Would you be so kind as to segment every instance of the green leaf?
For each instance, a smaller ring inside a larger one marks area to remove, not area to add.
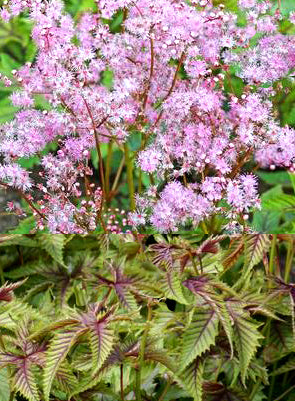
[[[294,195],[295,193],[295,174],[293,173],[289,173],[289,177],[291,181],[293,189]]]
[[[0,123],[4,123],[8,121],[13,119],[15,114],[19,109],[18,107],[13,106],[9,98],[8,97],[4,97],[6,98],[1,99],[0,104]]]
[[[7,368],[5,368],[0,370],[0,401],[9,401],[10,397],[10,389],[9,385]]]
[[[247,377],[247,371],[251,361],[255,354],[259,345],[259,340],[263,338],[263,337],[258,330],[259,325],[255,320],[251,319],[249,313],[243,309],[242,304],[238,301],[233,300],[231,301],[227,301],[226,303],[229,313],[234,324],[234,341],[237,348],[239,357],[241,374],[242,381],[244,384]]]
[[[217,5],[223,4],[226,8],[227,9],[231,11],[238,11],[237,0],[214,0],[213,2],[214,6],[219,6]]]
[[[262,207],[269,210],[276,211],[280,211],[282,212],[288,210],[295,211],[295,196],[292,195],[282,194],[272,198],[265,200],[263,200]]]
[[[14,377],[13,388],[18,391],[26,398],[30,401],[38,401],[40,400],[37,387],[37,384],[32,371],[32,367],[30,363],[27,359],[24,359],[18,369]]]
[[[263,233],[279,233],[280,231],[280,226],[281,212],[277,211],[263,210],[259,211],[255,211],[253,217],[253,219],[251,225],[256,232]]]
[[[189,364],[197,357],[201,356],[203,352],[209,349],[211,345],[215,344],[215,338],[218,333],[218,317],[213,309],[202,309],[198,308],[195,312],[191,322],[189,326],[185,331],[183,337],[183,343],[181,365],[183,369]]]
[[[35,228],[36,222],[34,216],[31,216],[27,218],[20,221],[19,225],[14,229],[10,230],[9,233],[14,234],[28,234]]]
[[[247,235],[245,239],[245,264],[247,267],[247,269],[250,269],[261,261],[263,257],[263,254],[269,249],[271,242],[268,234],[254,234],[252,235]]]
[[[228,269],[235,265],[239,258],[243,252],[244,248],[244,241],[239,236],[237,239],[233,238],[230,243],[230,245],[227,250],[224,254],[223,258],[222,263],[225,269]]]
[[[289,187],[291,186],[291,183],[290,178],[287,172],[283,171],[271,171],[273,172],[259,170],[256,174],[265,182],[270,185],[281,185]]]
[[[194,401],[202,401],[203,390],[202,386],[203,382],[204,364],[201,358],[196,358],[185,370],[181,377],[181,381],[180,384],[184,384],[184,387],[189,391],[190,395],[194,397]]]
[[[270,328],[270,338],[268,343],[266,347],[264,348],[263,353],[264,360],[268,363],[272,363],[282,358],[287,355],[295,352],[295,348],[294,337],[292,328],[291,324],[273,321]]]
[[[53,235],[47,234],[39,234],[38,239],[42,248],[47,251],[48,254],[56,261],[62,265],[64,265],[63,256],[63,250],[65,242],[66,237],[62,234],[57,234]]]
[[[13,77],[13,73],[12,75],[11,71],[20,67],[20,64],[7,54],[5,53],[0,53],[0,71],[9,77],[9,78]]]
[[[65,362],[61,365],[56,374],[55,379],[60,389],[66,393],[70,393],[75,386],[77,381],[76,377],[73,373],[69,364],[64,361]]]
[[[50,391],[52,384],[54,378],[60,367],[62,363],[65,359],[72,346],[76,343],[79,337],[84,334],[85,330],[80,330],[76,326],[64,332],[58,333],[53,339],[46,354],[46,364],[44,369],[43,382],[44,396],[46,401],[49,401]]]
[[[18,245],[28,247],[36,247],[39,245],[38,244],[35,240],[23,235],[19,234],[9,234],[7,235],[2,235],[0,238],[0,247],[7,246]]]
[[[170,270],[165,273],[165,279],[163,282],[163,289],[166,296],[166,297],[174,300],[182,304],[188,304],[188,302],[183,293],[182,285],[177,273],[176,271]]]
[[[293,359],[291,359],[289,360],[279,368],[275,370],[275,371],[271,373],[271,376],[274,376],[283,374],[294,370],[295,372],[295,360]]]
[[[95,326],[90,328],[89,332],[89,336],[92,358],[92,362],[93,376],[97,373],[108,356],[113,346],[114,336],[113,332],[110,328],[106,327],[105,323],[97,323]]]

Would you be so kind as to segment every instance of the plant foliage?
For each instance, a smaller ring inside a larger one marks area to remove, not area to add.
[[[294,240],[293,235],[253,235],[229,237],[150,236],[116,235],[54,235],[36,234],[28,236],[16,235],[1,236],[0,259],[1,271],[0,304],[0,401],[6,401],[127,400],[170,401],[235,401],[292,400],[295,366],[294,354],[295,348],[294,302],[295,292],[293,264]]]

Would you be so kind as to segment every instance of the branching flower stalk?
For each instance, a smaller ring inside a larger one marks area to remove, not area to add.
[[[231,400],[280,400],[293,391],[294,341],[294,286],[292,273],[288,283],[281,279],[283,271],[274,270],[272,275],[266,273],[263,260],[276,250],[282,260],[287,256],[290,237],[279,235],[275,238],[265,234],[205,237],[183,236],[93,235],[51,235],[39,233],[28,236],[15,234],[1,236],[0,265],[5,265],[3,272],[5,283],[0,285],[0,363],[2,388],[7,389],[7,399],[14,401],[21,396],[27,401],[48,401],[52,399],[81,399],[91,401],[114,399],[137,401],[146,399],[176,401],[186,398],[194,401]],[[17,251],[18,247],[24,256],[21,262]],[[11,264],[5,264],[9,257]]]
[[[10,0],[0,9],[4,26],[20,14],[32,23],[32,38],[38,51],[34,60],[11,72],[11,76],[1,76],[1,82],[12,90],[11,103],[18,108],[14,120],[1,125],[0,158],[0,185],[31,196],[22,198],[28,203],[36,221],[34,233],[46,229],[53,234],[86,234],[92,232],[127,232],[149,228],[157,232],[168,233],[199,228],[210,235],[215,229],[204,222],[220,216],[221,230],[232,234],[252,231],[250,219],[253,211],[260,208],[259,180],[254,174],[257,168],[272,171],[277,168],[292,172],[295,168],[295,137],[293,128],[279,124],[276,97],[284,88],[281,80],[291,80],[295,66],[294,35],[281,33],[281,20],[295,24],[294,12],[286,16],[273,12],[269,1],[239,0],[238,5],[246,20],[241,24],[236,13],[209,0],[172,1],[93,0],[93,7],[74,18],[66,12],[62,0],[36,1]],[[121,204],[125,179],[128,187],[128,215],[122,223],[109,209]],[[32,172],[20,166],[22,161],[37,155],[40,161]],[[124,156],[117,172],[111,155],[120,150]],[[95,148],[99,165],[90,158]],[[117,17],[122,21],[115,29],[111,26]],[[105,79],[107,73],[113,76],[107,84]],[[37,96],[42,96],[42,106],[38,105]],[[55,151],[46,151],[53,144]],[[150,180],[144,180],[144,173]]]

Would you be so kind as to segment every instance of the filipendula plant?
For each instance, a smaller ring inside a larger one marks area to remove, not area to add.
[[[2,187],[17,190],[28,206],[24,211],[10,203],[8,210],[21,216],[31,213],[34,217],[33,230],[45,230],[55,234],[85,234],[93,231],[116,232],[130,230],[131,226],[140,230],[152,229],[156,232],[172,232],[182,228],[191,230],[201,225],[205,234],[224,229],[231,234],[250,230],[248,221],[253,210],[260,207],[257,177],[253,174],[259,167],[271,171],[277,167],[293,172],[295,152],[294,130],[287,125],[282,127],[278,118],[277,96],[283,95],[282,78],[291,84],[295,64],[294,35],[281,31],[281,23],[293,25],[294,13],[282,17],[280,0],[276,8],[268,1],[240,0],[237,9],[230,1],[226,8],[219,1],[127,0],[102,0],[82,2],[81,11],[73,17],[67,13],[62,0],[34,1],[9,0],[4,2],[1,12],[2,20],[8,22],[20,13],[33,24],[32,37],[38,50],[35,58],[6,76],[2,75],[2,82],[13,91],[11,101],[18,109],[14,119],[2,125],[0,137],[0,183]],[[110,205],[123,207],[132,213],[120,229],[106,213]],[[217,215],[221,217],[219,229],[212,230],[206,221]],[[37,168],[32,175],[25,161],[31,157],[37,157]],[[86,2],[90,11],[83,12]]]
[[[203,238],[197,236],[155,237],[135,237],[128,235],[79,236],[47,235],[26,236],[16,235],[2,236],[0,252],[2,286],[0,292],[0,399],[4,401],[95,400],[148,400],[243,401],[282,400],[291,401],[295,366],[294,353],[295,347],[294,302],[295,287],[293,281],[294,237],[259,234],[230,237],[222,236]]]

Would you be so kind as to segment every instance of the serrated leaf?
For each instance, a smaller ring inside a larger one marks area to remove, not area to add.
[[[247,235],[245,238],[245,265],[247,269],[247,270],[252,268],[252,267],[256,265],[262,260],[264,252],[265,252],[269,249],[271,241],[270,240],[269,235],[265,234],[254,234],[252,235]]]
[[[7,368],[0,370],[0,401],[9,401],[10,397],[10,389],[9,385]]]
[[[242,237],[237,238],[233,240],[230,245],[229,249],[226,252],[223,258],[222,263],[225,269],[231,268],[236,262],[242,253],[244,249],[244,243]]]
[[[7,284],[9,283],[7,283],[0,287],[0,301],[10,302],[13,298],[13,291],[22,285],[27,279],[25,279],[19,282]]]
[[[271,243],[269,235],[265,234],[255,234],[249,235],[244,236],[245,257],[244,262],[243,270],[240,279],[235,283],[234,288],[245,288],[250,284],[250,280],[251,276],[250,274],[254,266],[255,266],[262,260],[264,255],[268,250]]]
[[[194,397],[194,401],[202,401],[203,389],[202,387],[203,383],[204,364],[201,358],[196,358],[186,369],[181,378],[185,388],[187,389],[192,397]]]
[[[13,388],[18,391],[26,398],[30,401],[39,401],[40,399],[38,392],[37,385],[32,371],[30,362],[25,358],[22,362],[18,367],[17,371],[14,377]]]
[[[181,282],[176,271],[170,270],[172,271],[167,271],[165,274],[165,279],[163,282],[163,288],[164,292],[167,297],[168,298],[172,299],[182,304],[188,304],[188,302],[185,297],[183,293]]]
[[[215,338],[218,333],[218,317],[213,309],[197,309],[195,312],[189,327],[185,330],[183,338],[182,358],[181,362],[182,370],[189,364],[197,357],[201,356],[203,352],[209,349],[211,345],[215,344]]]
[[[293,195],[282,194],[269,199],[263,201],[261,206],[265,209],[275,211],[282,211],[280,212],[287,211],[295,211],[295,196]]]
[[[275,371],[271,373],[271,376],[281,375],[282,374],[295,370],[295,360],[293,359],[291,359],[288,361],[279,368],[275,370]]]
[[[223,327],[229,342],[231,349],[231,358],[233,355],[232,328],[228,311],[223,300],[219,295],[214,292],[214,285],[216,288],[216,282],[218,287],[218,282],[212,280],[209,276],[205,275],[199,275],[201,276],[193,277],[184,281],[183,284],[198,297],[200,297],[214,310],[220,321]]]
[[[0,238],[0,247],[7,246],[18,245],[28,247],[37,247],[38,243],[34,240],[24,235],[20,234],[10,234],[6,235],[1,235]]]
[[[47,251],[47,252],[54,260],[63,265],[64,265],[63,256],[63,250],[65,243],[65,236],[62,234],[57,234],[53,235],[47,234],[40,234],[38,238],[41,245],[43,249]]]
[[[69,364],[64,362],[60,367],[57,372],[55,378],[56,382],[63,392],[70,393],[75,386],[77,381],[76,377],[73,373]]]
[[[138,306],[135,299],[133,295],[126,287],[122,286],[119,284],[115,284],[114,286],[115,290],[120,302],[123,307],[130,311],[134,311],[138,310]]]
[[[73,346],[81,335],[84,334],[85,330],[76,327],[63,332],[59,333],[54,337],[46,354],[46,364],[44,370],[43,380],[43,384],[44,394],[45,400],[49,401],[50,390],[52,385],[53,380],[62,363],[65,359],[72,346]]]
[[[270,337],[269,342],[266,346],[263,351],[263,355],[264,359],[267,363],[272,363],[278,360],[287,355],[295,352],[294,336],[293,335],[292,325],[290,324],[275,321],[271,323],[270,333]]]
[[[99,323],[99,322],[93,326],[89,331],[89,336],[92,358],[92,362],[93,376],[97,373],[102,366],[109,354],[113,346],[114,340],[114,335],[112,330],[106,326],[105,322]]]
[[[238,352],[240,364],[241,375],[242,381],[244,384],[247,376],[247,370],[249,366],[251,361],[254,356],[259,345],[259,340],[263,338],[257,328],[261,325],[251,318],[248,312],[244,310],[240,302],[232,300],[233,301],[227,301],[227,307],[232,320],[234,325],[234,341],[236,345]]]

